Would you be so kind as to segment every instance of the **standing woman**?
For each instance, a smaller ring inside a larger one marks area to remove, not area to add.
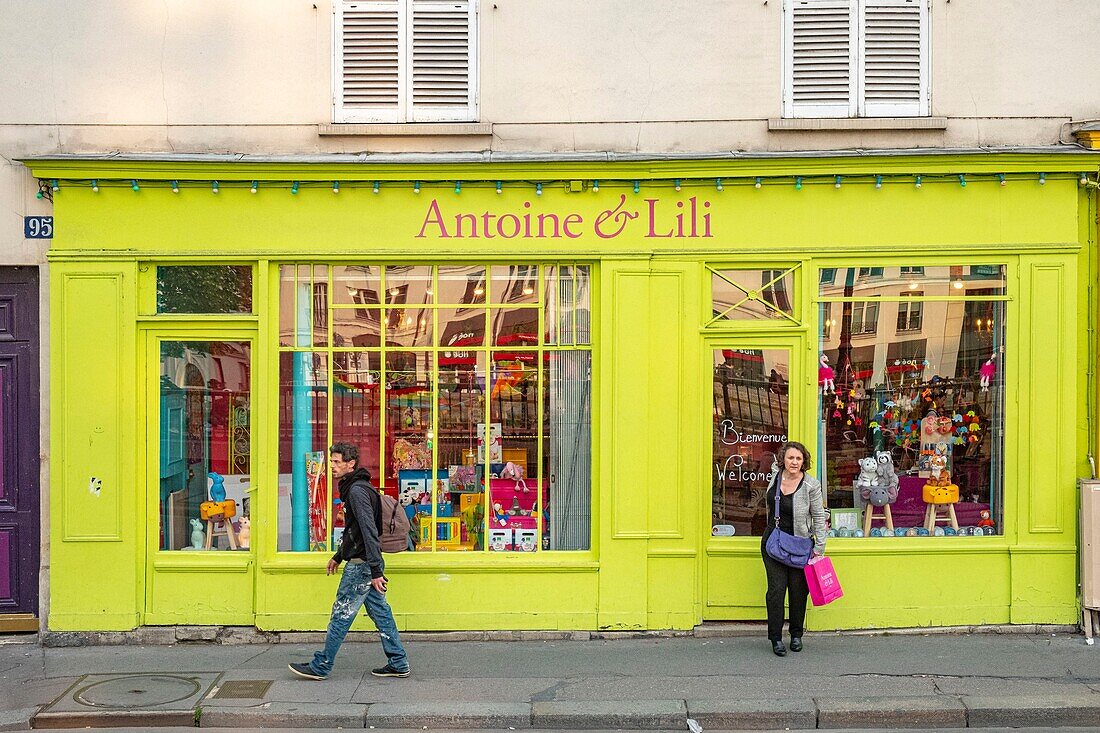
[[[768,522],[761,544],[761,552],[767,576],[766,600],[768,623],[768,636],[775,654],[779,656],[787,656],[787,648],[781,639],[784,620],[784,598],[788,600],[790,615],[790,650],[799,653],[803,648],[802,640],[807,599],[809,591],[803,568],[788,567],[768,555],[765,549],[768,538],[775,526],[776,491],[779,491],[779,528],[789,534],[814,540],[813,556],[824,555],[826,524],[821,483],[805,472],[811,468],[811,458],[808,450],[800,443],[791,441],[784,444],[780,452],[782,467],[767,492]]]

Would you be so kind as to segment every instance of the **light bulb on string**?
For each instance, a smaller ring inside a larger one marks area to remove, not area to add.
[[[543,191],[542,188],[542,184],[541,182],[536,184],[536,190],[535,192],[537,196],[541,196]]]
[[[674,190],[678,192],[681,191],[681,183],[680,179],[674,179]]]
[[[759,189],[762,187],[762,178],[758,176],[759,177],[755,177],[754,188]]]
[[[131,187],[134,192],[139,192],[140,188],[136,179],[132,179],[131,182]]]
[[[718,192],[722,192],[724,189],[723,185],[722,180],[723,179],[719,178],[717,179],[716,180],[715,187]]]
[[[842,185],[842,176],[836,174],[835,179],[835,187],[836,189],[840,189]]]
[[[1038,180],[1040,185],[1045,185],[1046,181],[1046,174],[1041,172],[1040,174],[1039,172],[1039,178]]]
[[[883,175],[876,175],[875,180],[875,189],[882,189]]]
[[[1081,172],[1079,178],[1079,185],[1082,187],[1086,186],[1088,182],[1087,173]]]
[[[498,180],[496,183],[496,193],[498,194],[502,194],[503,190],[503,188],[502,181]]]
[[[918,174],[915,178],[915,188],[919,188],[918,189],[922,187],[922,176]]]
[[[597,179],[593,181],[592,191],[598,193],[599,191],[599,180]]]
[[[419,194],[420,192],[420,182],[418,181],[414,181],[413,190],[414,194]]]
[[[94,192],[98,192],[99,188],[97,180],[93,179],[91,182],[91,190]]]
[[[332,192],[335,194],[339,194],[340,190],[340,185],[339,181],[334,181],[332,187]]]
[[[454,193],[457,195],[461,193],[461,181],[457,181],[455,182]]]
[[[290,193],[295,195],[298,194],[299,190],[299,182],[295,180],[292,184]]]
[[[59,184],[57,179],[52,179],[50,183],[53,194],[59,192],[60,188]]]
[[[212,181],[211,184],[211,189],[213,194],[218,194],[219,192],[219,185],[218,181]]]
[[[250,193],[255,194],[257,193],[258,189],[258,181],[253,180],[251,184],[250,191]]]
[[[961,187],[965,187],[967,184],[966,179],[964,174],[960,174],[956,177],[958,177],[959,183]]]
[[[180,190],[179,186],[178,181],[174,180],[171,183],[171,189],[173,194],[178,194]]]
[[[640,187],[639,181],[635,180],[633,183],[633,191],[636,195],[637,194],[639,193]]]
[[[373,185],[373,193],[377,195],[380,191],[380,183],[379,181],[375,181]]]
[[[796,178],[795,176],[795,183],[794,185],[796,190],[801,190],[802,188],[802,178],[801,176],[797,176]]]
[[[1001,173],[1002,174],[997,174],[1000,186],[1002,186],[1002,187],[1007,185],[1007,180],[1005,174]]]

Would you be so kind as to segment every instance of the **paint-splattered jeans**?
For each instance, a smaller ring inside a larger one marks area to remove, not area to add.
[[[365,606],[367,613],[379,631],[383,648],[392,667],[399,670],[407,670],[409,666],[405,650],[400,640],[396,625],[385,595],[375,590],[371,584],[370,566],[366,563],[347,563],[344,568],[328,626],[324,650],[316,652],[311,664],[314,671],[327,676],[331,671],[334,660],[361,606]]]

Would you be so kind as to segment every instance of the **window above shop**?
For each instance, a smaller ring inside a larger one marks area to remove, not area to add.
[[[156,267],[156,314],[246,314],[252,312],[252,267],[247,265],[171,265]]]
[[[783,116],[789,118],[917,117],[930,115],[929,0],[786,0],[784,7],[784,71]]]
[[[736,268],[708,267],[711,283],[711,316],[708,325],[719,325],[731,322],[758,321],[787,321],[796,323],[794,292],[795,273],[799,266],[774,269]]]
[[[337,0],[334,4],[333,120],[337,123],[419,123],[476,121],[478,116],[477,93],[477,0]]]

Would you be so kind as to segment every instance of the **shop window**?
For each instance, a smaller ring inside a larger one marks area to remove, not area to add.
[[[714,429],[712,445],[712,534],[716,536],[762,535],[766,523],[767,511],[764,495],[777,470],[774,458],[787,437],[789,424],[789,381],[790,351],[783,349],[714,349],[713,354],[713,371],[712,408]]]
[[[1005,269],[1003,265],[970,266],[955,265],[951,266],[918,266],[837,268],[834,281],[819,283],[819,295],[823,298],[849,298],[853,300],[878,296],[895,297],[903,290],[920,291],[925,296],[958,296],[977,289],[990,294],[1000,296],[1005,294]]]
[[[916,292],[899,301],[898,332],[874,334],[874,345],[854,345],[848,334],[856,335],[855,318],[871,306],[870,301],[844,302],[840,328],[820,345],[836,371],[836,387],[821,398],[821,473],[833,522],[830,533],[854,537],[962,535],[988,535],[1004,533],[1003,493],[1005,397],[1002,353],[1005,347],[1005,304],[1003,300],[926,299]],[[984,294],[995,297],[1002,292],[1000,268],[988,277],[997,283]],[[885,502],[890,508],[892,528],[887,527],[883,509],[866,507]],[[941,287],[954,290],[951,279],[939,277]]]
[[[159,548],[164,551],[181,550],[204,551],[247,550],[251,515],[251,408],[251,347],[248,341],[201,342],[197,341],[162,341],[160,349]]]
[[[711,280],[712,323],[727,320],[760,320],[783,319],[795,321],[792,297],[795,267],[786,270],[766,269],[709,269]]]
[[[930,110],[929,13],[927,0],[787,0],[784,4],[784,117],[871,117],[928,115]]]
[[[329,550],[339,539],[343,527],[338,496],[320,487],[328,486],[326,440],[353,442],[379,488],[397,498],[413,524],[410,541],[418,551],[502,551],[587,550],[591,531],[590,319],[590,269],[575,265],[468,265],[428,266],[332,266],[333,287],[326,318],[332,323],[332,347],[292,346],[294,339],[280,337],[279,550],[287,551]],[[283,297],[295,302],[296,282],[313,277],[319,266],[282,266]],[[297,313],[307,324],[317,318],[310,310],[281,304],[280,313]],[[355,298],[364,289],[385,294],[380,303]],[[299,330],[293,320],[279,329],[292,334]]]
[[[172,265],[156,267],[156,306],[158,314],[228,314],[252,312],[252,266],[218,265],[205,266]]]
[[[921,330],[923,306],[921,301],[917,300],[906,300],[898,303],[897,330],[899,333],[913,331],[919,332]],[[921,292],[913,292],[907,296],[913,298],[918,298],[924,294]]]
[[[378,122],[383,123],[472,121],[477,119],[477,0],[449,0],[445,2],[424,2],[420,0],[335,0],[334,4],[335,40],[335,62],[333,66],[334,121],[338,123]]]

